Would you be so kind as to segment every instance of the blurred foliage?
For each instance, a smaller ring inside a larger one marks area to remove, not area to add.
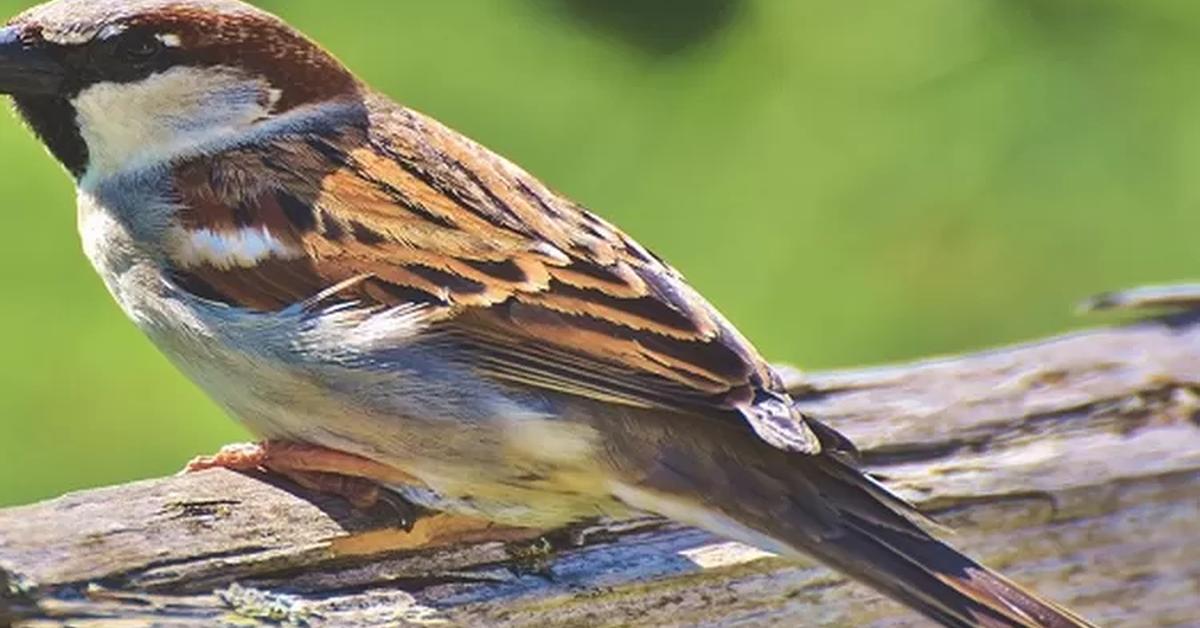
[[[328,45],[377,87],[482,141],[603,214],[675,263],[771,357],[810,368],[854,365],[985,347],[1060,331],[1076,325],[1071,304],[1098,290],[1196,276],[1200,211],[1200,4],[1190,0],[609,0],[468,0],[459,2],[275,0],[264,3]],[[0,311],[0,504],[24,502],[74,489],[170,473],[190,457],[246,435],[173,370],[118,312],[78,250],[70,183],[18,124],[0,120],[0,160],[7,237],[0,253],[4,306]],[[25,3],[0,0],[9,14]]]
[[[595,26],[598,31],[612,33],[652,54],[673,54],[691,46],[708,42],[730,23],[746,5],[745,0],[607,0],[599,3],[594,0],[541,0],[542,5],[557,5],[583,23]]]

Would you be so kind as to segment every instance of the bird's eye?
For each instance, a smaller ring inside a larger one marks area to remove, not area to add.
[[[157,58],[165,49],[164,43],[160,39],[149,33],[131,33],[122,37],[116,42],[115,53],[118,58],[126,62],[136,64],[144,64]]]

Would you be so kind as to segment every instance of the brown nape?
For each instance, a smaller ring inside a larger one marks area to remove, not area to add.
[[[331,54],[285,23],[265,14],[247,13],[216,13],[190,7],[140,15],[130,20],[131,26],[149,27],[157,32],[179,36],[181,61],[198,65],[231,67],[265,77],[270,84],[281,92],[280,100],[275,105],[275,112],[283,112],[303,105],[321,102],[358,93],[360,86],[353,74]]]

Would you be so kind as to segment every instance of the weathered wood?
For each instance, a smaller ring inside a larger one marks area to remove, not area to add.
[[[269,479],[215,471],[70,495],[50,502],[0,512],[0,625],[134,626],[282,624],[348,626],[451,624],[515,626],[604,625],[906,625],[917,622],[907,611],[812,564],[791,564],[681,526],[649,520],[540,535],[529,531],[473,530],[440,515],[421,520],[411,533],[388,528],[393,512],[356,513],[338,500],[309,495]],[[1106,626],[1200,625],[1200,322],[1190,317],[1094,331],[988,353],[886,368],[791,376],[805,409],[832,422],[864,447],[867,462],[893,486],[955,528],[957,546]]]

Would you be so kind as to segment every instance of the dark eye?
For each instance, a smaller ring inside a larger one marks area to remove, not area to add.
[[[164,51],[165,47],[162,41],[151,33],[130,33],[121,37],[116,43],[114,53],[122,61],[135,64],[145,64],[155,59]]]

